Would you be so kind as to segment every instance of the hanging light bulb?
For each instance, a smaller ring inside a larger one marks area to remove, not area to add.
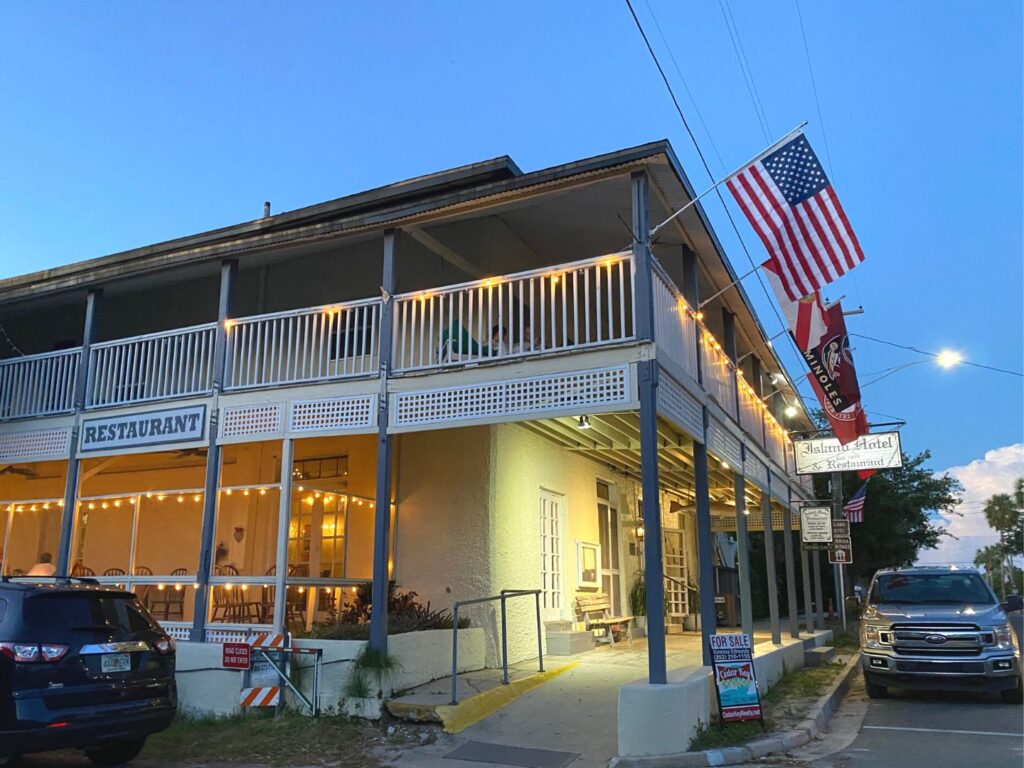
[[[588,415],[580,415],[578,419],[577,428],[583,430],[590,429],[591,425],[590,420]]]

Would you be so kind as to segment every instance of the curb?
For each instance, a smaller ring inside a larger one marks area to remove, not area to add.
[[[785,752],[808,743],[823,731],[838,707],[839,703],[848,690],[850,681],[859,670],[861,654],[858,650],[851,656],[840,675],[827,692],[820,697],[811,709],[808,717],[794,730],[770,735],[742,746],[667,755],[636,757],[617,757],[612,759],[608,768],[700,768],[740,764],[760,759],[772,753]]]

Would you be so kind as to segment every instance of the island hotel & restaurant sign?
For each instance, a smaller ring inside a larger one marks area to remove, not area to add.
[[[797,440],[793,442],[797,475],[851,471],[876,470],[903,466],[900,440],[898,431],[864,435],[852,442],[843,445],[835,438],[828,438]]]

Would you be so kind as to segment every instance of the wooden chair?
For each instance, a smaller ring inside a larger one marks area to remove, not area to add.
[[[140,584],[135,586],[133,590],[135,595],[144,606],[149,610],[149,594],[153,585],[147,584]],[[151,569],[145,566],[136,566],[134,569],[134,576],[152,576],[153,574]]]
[[[615,644],[615,632],[624,630],[628,641],[632,641],[632,616],[616,616],[612,614],[612,608],[609,596],[603,592],[578,594],[575,601],[577,614],[582,616],[586,630],[602,629],[606,630],[606,636],[597,638],[598,641]]]
[[[149,609],[159,619],[184,621],[184,608],[185,588],[176,588],[183,585],[168,585],[162,590],[158,589],[150,593],[150,602]],[[173,577],[189,575],[187,569],[180,568],[173,571],[169,574]]]
[[[95,573],[94,570],[80,563],[76,563],[73,567],[70,574],[71,577],[95,577]]]

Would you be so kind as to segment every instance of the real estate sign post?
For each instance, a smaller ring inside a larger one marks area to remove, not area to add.
[[[722,723],[756,720],[763,721],[763,713],[757,687],[752,656],[750,635],[743,633],[711,634],[710,645],[715,683]]]

